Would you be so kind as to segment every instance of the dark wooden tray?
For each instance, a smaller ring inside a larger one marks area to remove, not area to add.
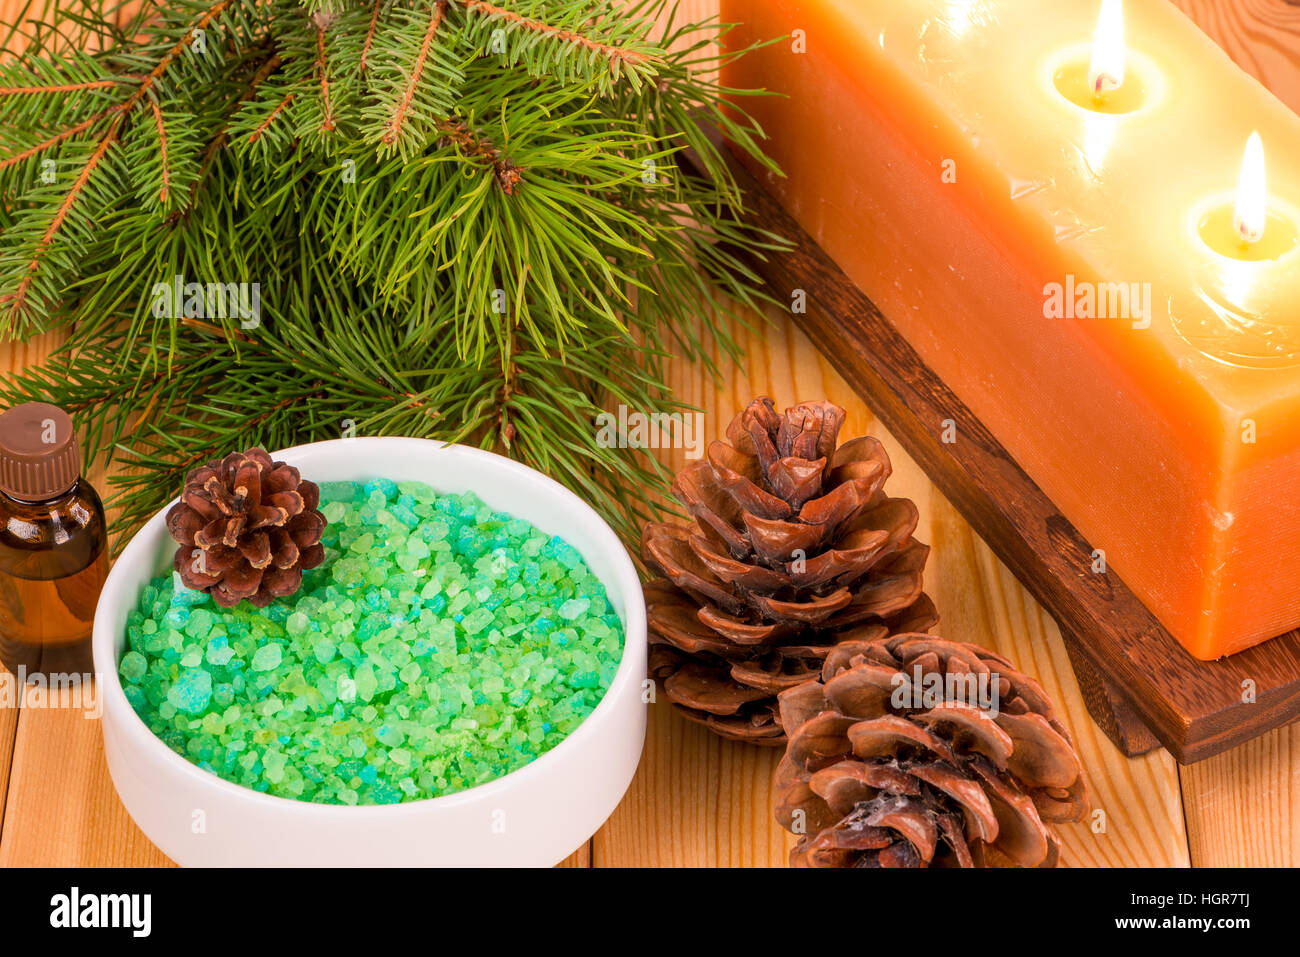
[[[1114,573],[1087,574],[1093,549],[991,434],[918,355],[880,311],[745,168],[733,163],[747,201],[745,219],[790,240],[792,251],[749,261],[778,301],[790,302],[793,289],[810,290],[806,313],[793,318],[1009,568],[1058,622],[1087,706],[1097,723],[1125,754],[1133,756],[1163,745],[1183,764],[1212,756],[1300,717],[1300,632],[1292,632],[1215,663],[1200,662],[1189,655]],[[947,445],[939,441],[945,420],[954,420],[963,441]]]

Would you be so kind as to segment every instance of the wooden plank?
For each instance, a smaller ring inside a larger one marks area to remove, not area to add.
[[[1242,69],[1258,79],[1295,112],[1300,113],[1300,0],[1172,0],[1176,5],[1221,46]]]
[[[779,754],[777,750],[720,740],[705,728],[682,719],[662,697],[650,710],[646,747],[636,779],[622,803],[594,840],[593,867],[783,867],[792,844],[771,815],[774,799],[772,780]]]
[[[567,858],[555,866],[559,868],[588,868],[592,867],[592,842],[588,841],[580,848]]]
[[[1093,726],[1071,672],[1059,630],[880,423],[826,359],[787,317],[748,330],[732,327],[748,357],[744,368],[724,365],[724,379],[716,385],[698,366],[677,359],[670,368],[670,386],[680,399],[705,410],[705,437],[721,438],[730,419],[755,395],[770,394],[780,406],[825,397],[847,409],[844,437],[871,432],[884,442],[895,464],[890,493],[914,498],[922,516],[917,536],[934,546],[925,581],[943,616],[938,631],[952,638],[980,643],[1007,655],[1044,683],[1076,737],[1098,809],[1105,813],[1095,834],[1091,822],[1062,828],[1064,864],[1075,866],[1184,866],[1189,862],[1175,763],[1163,750],[1129,761]],[[646,752],[630,793],[595,841],[595,866],[783,866],[791,841],[773,822],[770,773],[779,757],[773,750],[723,742],[679,717],[662,697],[652,708]],[[685,462],[684,450],[660,451],[662,461],[676,470]]]
[[[172,864],[136,827],[116,797],[104,757],[99,720],[88,718],[67,689],[59,694],[59,707],[37,706],[30,687],[21,714],[14,751],[8,802],[0,844],[0,866],[168,866]]]
[[[0,707],[0,838],[2,838],[6,816],[13,755],[19,719],[19,708],[16,700],[13,707]],[[14,372],[42,358],[54,344],[52,336],[49,342],[34,341],[25,344],[0,341],[0,376]],[[0,0],[0,22],[12,19],[21,8],[24,0]],[[0,50],[0,62],[6,62],[17,55],[18,49]]]
[[[0,704],[0,838],[3,834],[6,811],[6,805],[13,754],[17,731],[21,699],[15,688],[13,705]],[[7,673],[0,669],[0,679],[7,680]]]
[[[1189,844],[1193,861],[1199,867],[1295,867],[1300,861],[1300,750],[1300,726],[1294,725],[1273,732],[1227,753],[1181,770],[1181,786],[1185,797]]]

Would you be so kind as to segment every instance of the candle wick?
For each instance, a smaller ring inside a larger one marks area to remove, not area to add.
[[[1110,74],[1103,72],[1099,72],[1096,76],[1094,82],[1094,96],[1099,99],[1103,97],[1105,93],[1116,89],[1121,85],[1117,78]]]
[[[1267,193],[1265,183],[1265,165],[1262,140],[1256,131],[1249,139],[1243,161],[1233,222],[1244,246],[1254,245],[1262,240],[1267,226]]]

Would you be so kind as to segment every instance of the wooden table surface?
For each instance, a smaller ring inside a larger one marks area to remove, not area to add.
[[[708,438],[721,436],[730,418],[755,394],[769,394],[781,405],[825,396],[849,410],[844,436],[870,432],[882,438],[895,461],[892,494],[913,497],[922,515],[918,536],[933,546],[926,586],[940,609],[944,636],[991,646],[1040,679],[1062,709],[1079,745],[1098,812],[1088,822],[1063,828],[1063,863],[1070,866],[1296,866],[1300,861],[1300,729],[1282,728],[1226,754],[1183,768],[1161,750],[1133,760],[1124,758],[1089,720],[1057,628],[788,319],[774,315],[736,332],[747,347],[748,362],[716,383],[699,367],[678,361],[671,382],[682,400],[703,409]],[[778,756],[774,751],[722,741],[680,718],[663,699],[650,707],[648,735],[640,770],[622,803],[590,843],[564,862],[568,866],[783,866],[792,840],[773,822],[771,778]],[[73,708],[0,708],[0,865],[166,865],[171,862],[136,829],[117,799],[105,764],[99,724]],[[1300,113],[1300,8],[1286,0],[1175,0],[1236,59]],[[0,374],[39,360],[57,341],[48,335],[24,344],[0,344]],[[684,0],[688,13],[711,12],[717,0]],[[684,454],[668,452],[664,460],[680,468]],[[19,0],[0,0],[0,12],[19,7]]]

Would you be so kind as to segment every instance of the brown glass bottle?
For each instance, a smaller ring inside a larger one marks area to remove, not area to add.
[[[79,452],[71,419],[56,406],[30,402],[0,414],[0,662],[16,674],[53,676],[92,673],[91,634],[95,607],[107,573],[106,527],[102,502],[92,486],[80,477]]]

